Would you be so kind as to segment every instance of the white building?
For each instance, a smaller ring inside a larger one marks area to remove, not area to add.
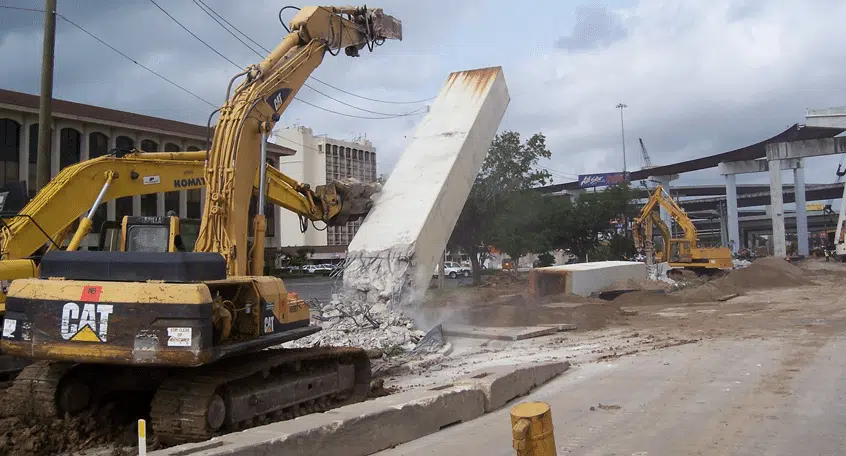
[[[279,146],[297,151],[292,156],[280,156],[280,170],[297,181],[310,184],[313,188],[331,181],[352,178],[368,183],[377,181],[375,148],[367,139],[348,141],[330,138],[325,135],[315,136],[310,128],[300,126],[279,129],[274,134],[274,142]],[[329,246],[343,252],[359,228],[361,220],[349,223],[345,226],[324,228],[324,224],[320,222],[310,223],[308,229],[302,233],[297,215],[287,211],[282,211],[278,214],[277,235],[281,247],[303,246],[314,247]]]

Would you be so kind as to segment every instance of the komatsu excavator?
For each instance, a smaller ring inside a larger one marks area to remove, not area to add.
[[[147,153],[134,150],[113,151],[106,155],[66,167],[27,203],[19,212],[12,214],[3,213],[0,219],[0,326],[2,326],[6,308],[6,292],[12,280],[36,277],[41,257],[37,252],[46,246],[46,251],[62,249],[68,233],[81,214],[88,214],[86,219],[91,220],[94,210],[107,201],[122,197],[201,188],[205,186],[204,171],[205,152]],[[266,165],[266,195],[269,202],[300,214],[313,221],[327,221],[322,209],[324,199],[332,199],[333,195],[342,194],[349,198],[361,197],[361,188],[355,182],[333,182],[314,191],[285,175],[270,165]],[[127,230],[133,233],[138,225],[167,225],[175,240],[179,240],[187,251],[192,251],[200,220],[179,220],[172,226],[171,217],[132,217],[121,223],[108,221],[100,228],[98,250],[119,250],[129,248],[116,234]],[[11,377],[28,364],[27,360],[8,356],[0,356],[0,379]],[[71,250],[78,248],[79,242],[92,228],[88,223],[75,243],[67,243]],[[254,194],[258,192],[260,175],[256,175]],[[336,218],[338,213],[329,215],[329,222]],[[170,246],[168,251],[175,251],[175,246]],[[318,203],[313,205],[308,200],[314,200]]]
[[[349,7],[302,7],[290,23],[290,32],[260,64],[252,65],[231,80],[202,170],[207,190],[194,252],[167,252],[172,237],[167,229],[123,230],[123,245],[138,245],[137,251],[51,251],[42,256],[38,278],[15,279],[9,287],[1,347],[8,354],[36,360],[16,377],[4,400],[26,407],[22,412],[51,417],[76,413],[116,393],[151,394],[152,429],[163,444],[202,440],[234,430],[364,399],[369,392],[370,368],[366,353],[360,347],[285,349],[271,347],[316,333],[321,328],[310,325],[309,310],[302,300],[292,299],[280,278],[262,276],[266,222],[263,212],[268,180],[260,174],[258,212],[252,223],[254,243],[248,250],[248,209],[257,173],[265,169],[266,137],[326,52],[336,55],[341,49],[354,58],[365,47],[371,50],[388,39],[401,39],[401,22],[377,9]],[[302,191],[302,205],[291,209],[301,215],[339,224],[362,217],[373,203],[363,189],[360,199],[326,189],[320,199],[316,192]],[[82,220],[71,244],[90,226],[90,216]],[[232,91],[233,83],[243,76],[243,81]]]
[[[724,269],[730,269],[733,265],[731,252],[728,247],[705,248],[697,246],[697,231],[693,223],[684,211],[664,190],[659,184],[654,190],[649,199],[633,222],[633,230],[635,245],[638,251],[647,255],[651,255],[652,235],[652,227],[657,225],[662,233],[664,244],[663,255],[655,257],[655,261],[667,261],[670,267],[691,269],[700,272],[709,273]],[[673,239],[670,229],[661,219],[658,211],[659,207],[665,208],[682,229],[685,237]]]

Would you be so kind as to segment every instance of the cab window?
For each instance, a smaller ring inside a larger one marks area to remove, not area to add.
[[[160,225],[137,225],[127,228],[126,251],[139,252],[167,252],[169,241],[169,227]]]

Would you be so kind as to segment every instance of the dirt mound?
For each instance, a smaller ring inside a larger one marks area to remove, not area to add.
[[[487,277],[484,282],[480,287],[485,288],[511,288],[515,286],[524,285],[528,282],[526,278],[518,274],[520,273],[501,272],[500,273]]]
[[[808,273],[784,260],[773,257],[766,257],[756,260],[747,267],[735,270],[720,278],[670,293],[664,293],[648,290],[644,290],[626,293],[613,300],[614,304],[630,306],[635,305],[671,304],[683,304],[714,301],[723,296],[736,293],[741,294],[747,291],[805,285],[809,284]]]
[[[735,270],[726,276],[714,281],[719,287],[729,291],[724,291],[723,294],[748,290],[798,286],[809,284],[805,271],[794,265],[782,259],[774,257],[767,257],[754,260],[748,267]]]

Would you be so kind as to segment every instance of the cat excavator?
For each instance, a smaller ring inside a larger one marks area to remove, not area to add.
[[[635,245],[638,251],[645,254],[651,261],[652,249],[652,226],[658,226],[662,234],[664,246],[663,254],[654,256],[655,261],[667,261],[670,267],[690,269],[702,273],[711,273],[724,269],[731,269],[733,265],[731,250],[727,247],[706,248],[697,246],[697,231],[693,223],[682,208],[668,195],[660,184],[654,190],[647,202],[642,208],[640,214],[633,220],[633,230]],[[669,227],[661,219],[658,211],[659,207],[665,208],[682,229],[685,235],[681,238],[673,238]]]
[[[371,51],[389,39],[402,40],[401,22],[377,9],[350,7],[302,7],[291,21],[288,34],[263,61],[234,76],[229,85],[202,169],[207,193],[193,252],[170,251],[175,243],[172,226],[129,227],[125,218],[121,231],[123,249],[116,251],[76,251],[77,242],[91,226],[94,207],[81,221],[67,249],[46,252],[39,263],[38,277],[15,279],[9,287],[0,350],[35,361],[20,373],[3,398],[25,413],[49,417],[77,413],[116,394],[151,395],[150,412],[152,428],[161,443],[169,444],[206,439],[227,432],[365,399],[369,391],[370,367],[365,351],[358,347],[279,348],[280,344],[317,333],[321,328],[310,325],[309,307],[286,290],[282,279],[262,275],[266,220],[263,211],[267,195],[266,141],[270,131],[327,52],[355,57],[366,47]],[[347,192],[331,188],[310,192],[306,184],[298,184],[301,205],[290,209],[304,217],[339,225],[359,218],[370,210],[369,191]],[[250,225],[248,209],[257,173],[259,186],[257,212]],[[254,243],[248,246],[251,224]]]
[[[64,248],[77,249],[80,241],[91,229],[90,225],[85,226],[78,240],[65,246],[66,237],[82,213],[89,221],[93,216],[93,210],[110,200],[122,197],[201,188],[205,186],[203,174],[206,152],[149,153],[132,150],[113,150],[109,154],[66,167],[18,211],[11,213],[0,213],[0,324],[2,326],[6,308],[6,293],[12,280],[36,277],[42,253]],[[267,199],[270,203],[299,214],[312,221],[327,221],[333,225],[342,221],[336,210],[331,210],[329,216],[324,215],[324,201],[331,201],[336,194],[347,202],[375,190],[352,181],[334,182],[318,187],[313,191],[268,164],[265,172],[267,179]],[[99,228],[98,250],[119,250],[126,247],[117,234],[128,229],[131,233],[136,225],[167,225],[175,240],[182,242],[184,248],[192,252],[200,219],[178,220],[171,228],[171,217],[132,217],[125,222],[107,221]],[[15,357],[0,356],[0,378],[8,378],[28,364],[27,360]],[[258,195],[260,173],[254,182],[253,194]],[[356,210],[348,202],[347,211]]]

